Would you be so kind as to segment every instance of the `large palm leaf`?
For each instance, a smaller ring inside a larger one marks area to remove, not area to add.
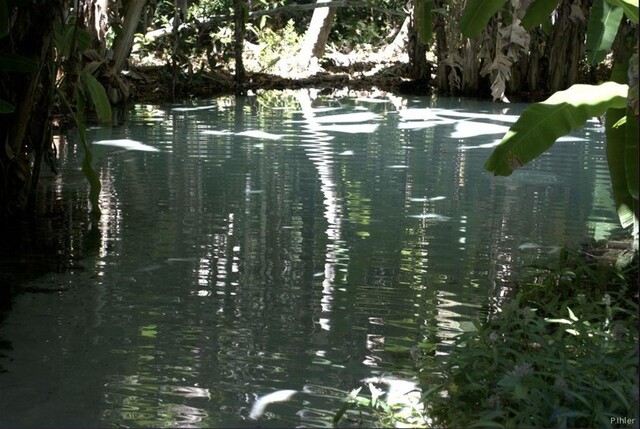
[[[623,124],[627,102],[628,86],[612,82],[607,82],[597,86],[589,85],[575,85],[564,91],[557,92],[543,102],[533,104],[525,111],[507,133],[485,163],[485,168],[497,175],[506,176],[537,157],[550,148],[558,138],[584,125],[589,118],[602,116],[607,112],[607,153],[616,208],[622,225],[626,227],[637,221],[637,213],[634,213],[634,205],[637,205],[637,179],[632,175],[637,174],[637,139],[634,134],[632,121]]]

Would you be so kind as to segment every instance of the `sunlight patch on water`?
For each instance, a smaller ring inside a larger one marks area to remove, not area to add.
[[[246,137],[263,139],[274,140],[278,140],[286,136],[285,135],[279,134],[274,134],[258,130],[248,130],[236,133],[236,135]]]
[[[161,152],[158,148],[145,144],[139,141],[128,139],[115,139],[111,140],[100,140],[92,142],[95,145],[102,145],[120,148],[127,150],[137,151],[152,152]]]

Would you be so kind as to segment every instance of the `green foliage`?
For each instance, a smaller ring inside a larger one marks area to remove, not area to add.
[[[99,205],[99,197],[101,186],[99,176],[92,165],[92,156],[88,141],[86,134],[86,120],[85,116],[87,99],[76,86],[74,93],[77,104],[75,111],[62,91],[57,91],[58,96],[69,112],[70,112],[78,130],[80,142],[82,146],[84,154],[82,167],[82,171],[90,186],[89,198],[92,208],[92,214],[96,217],[100,218],[101,212]]]
[[[622,7],[612,5],[606,0],[595,0],[590,13],[587,32],[586,49],[588,62],[593,65],[603,60],[610,51],[613,42],[617,32],[623,13]]]
[[[616,209],[623,227],[627,227],[637,222],[637,212],[633,210],[637,205],[637,182],[637,140],[628,141],[627,135],[636,140],[637,133],[633,132],[632,124],[621,126],[627,104],[628,86],[612,82],[606,82],[598,86],[586,85],[575,85],[564,91],[559,91],[543,102],[533,104],[527,109],[510,129],[485,163],[485,169],[497,175],[509,176],[513,171],[541,155],[560,137],[584,125],[589,118],[603,116],[606,112],[607,155]],[[637,116],[630,116],[637,126]]]
[[[529,31],[547,21],[549,17],[558,4],[560,0],[535,0],[528,8],[521,22],[522,27]]]
[[[112,117],[111,106],[104,87],[101,85],[93,75],[85,71],[81,71],[80,77],[86,99],[92,103],[95,108],[99,121],[104,122],[110,122]]]
[[[91,47],[92,41],[92,36],[85,30],[77,26],[74,18],[65,23],[54,23],[54,43],[56,47],[58,58],[68,58],[75,52],[83,52]]]
[[[583,126],[587,120],[595,116],[601,116],[610,108],[622,108],[626,106],[626,99],[628,86],[611,82],[607,82],[597,86],[587,85],[575,85],[564,91],[559,91],[543,102],[529,106],[507,133],[485,163],[485,168],[497,175],[509,176],[513,171],[537,157],[549,148],[557,139],[573,130]]]
[[[377,11],[373,12],[366,8],[338,8],[334,20],[331,31],[330,40],[344,52],[355,46],[367,44],[367,45],[376,46],[387,43],[386,37],[394,32],[402,23],[402,18],[396,16],[386,15]],[[402,10],[406,5],[407,1],[393,0],[377,0],[372,4],[378,7],[393,10]],[[307,27],[298,30],[301,34],[305,31]],[[418,0],[419,3],[427,0]],[[306,21],[300,20],[301,24]]]
[[[431,41],[433,34],[433,16],[432,16],[434,4],[434,0],[417,0],[415,15],[416,25],[418,29],[418,33],[421,43],[427,44]]]
[[[501,10],[507,0],[468,0],[463,12],[460,24],[460,28],[463,36],[472,38],[478,36],[485,29],[490,18],[500,10]]]
[[[8,54],[0,54],[0,73],[31,73],[38,70],[38,64],[30,59],[15,53]],[[0,114],[8,114],[15,111],[15,106],[4,100],[0,99]],[[0,39],[2,36],[0,33]],[[0,19],[2,19],[1,15]]]
[[[15,107],[9,103],[8,103],[5,101],[0,99],[0,114],[5,114],[12,113],[15,109]]]
[[[488,321],[478,324],[478,331],[465,333],[458,337],[444,369],[441,382],[427,391],[423,399],[436,426],[455,427],[498,427],[502,428],[529,427],[612,427],[610,417],[625,416],[638,418],[637,409],[638,358],[637,303],[625,296],[625,287],[618,273],[610,271],[601,286],[612,282],[621,288],[601,294],[599,287],[592,290],[576,287],[577,277],[594,276],[596,268],[581,267],[582,273],[566,265],[562,265],[549,274],[540,284],[524,284],[514,300],[502,306]],[[565,294],[561,299],[558,290],[566,288]],[[582,294],[565,299],[572,292]]]
[[[625,119],[626,109],[623,107],[608,110],[606,114],[606,129],[605,129],[607,140],[606,151],[611,181],[612,190],[617,212],[621,225],[625,228],[633,224],[634,220],[633,205],[633,198],[628,189],[627,175],[625,169],[625,150],[626,128],[622,126],[614,126]]]
[[[296,49],[299,45],[302,37],[296,32],[294,20],[289,20],[284,28],[278,31],[275,31],[267,27],[261,29],[257,29],[251,25],[247,28],[256,35],[258,44],[261,48],[258,57],[258,61],[261,72],[274,72],[273,68],[281,58],[288,58],[288,61],[292,61],[293,57],[297,54]]]
[[[357,412],[366,416],[369,420],[374,419],[381,427],[425,427],[425,422],[428,420],[424,414],[421,406],[402,404],[389,404],[382,397],[384,392],[376,387],[371,383],[367,383],[370,395],[361,394],[362,387],[352,390],[346,397],[343,406],[334,414],[333,421],[334,426],[338,426],[343,419],[347,416],[348,412]],[[365,422],[360,418],[361,425],[371,422]]]
[[[92,166],[92,156],[86,133],[87,122],[86,115],[88,103],[93,105],[98,116],[100,122],[110,122],[112,115],[111,106],[104,87],[92,74],[85,70],[77,72],[79,65],[76,61],[91,45],[91,35],[86,31],[77,27],[75,18],[73,17],[65,24],[54,24],[54,44],[57,54],[57,65],[66,64],[65,76],[68,80],[73,96],[73,100],[77,104],[73,107],[62,88],[56,88],[57,96],[71,116],[78,130],[80,143],[84,154],[82,166],[82,171],[89,184],[89,198],[94,216],[100,217],[99,196],[101,185],[98,174]]]
[[[607,0],[610,4],[615,5],[621,7],[624,11],[625,15],[634,23],[638,23],[638,10],[639,8],[637,0]]]

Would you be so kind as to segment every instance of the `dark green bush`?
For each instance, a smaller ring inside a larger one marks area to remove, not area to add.
[[[583,275],[588,277],[588,266],[581,265],[578,270],[565,267],[546,276],[537,289],[531,283],[510,302],[504,305],[484,323],[478,324],[477,331],[465,333],[458,338],[445,366],[442,383],[427,390],[423,399],[435,426],[456,427],[502,427],[506,428],[547,427],[613,427],[617,418],[638,419],[638,355],[637,304],[621,281],[612,281],[619,288],[598,294],[608,283],[581,283],[583,290],[574,289],[571,298],[557,292],[556,287],[571,288]]]

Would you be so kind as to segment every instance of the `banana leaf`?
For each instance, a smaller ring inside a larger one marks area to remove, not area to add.
[[[557,92],[543,102],[533,104],[524,112],[503,138],[499,145],[493,151],[484,166],[486,170],[490,171],[497,175],[508,176],[516,169],[536,158],[553,145],[558,138],[567,134],[572,130],[582,127],[589,118],[602,116],[609,108],[625,108],[628,86],[612,82],[606,82],[600,85],[575,85],[564,91]]]
[[[80,71],[80,78],[84,89],[88,99],[93,103],[100,122],[110,122],[112,117],[111,106],[105,90],[104,88],[93,75],[85,71]]]
[[[619,6],[623,9],[625,14],[633,23],[638,24],[638,14],[639,16],[638,9],[639,9],[638,0],[607,0],[610,4]]]
[[[521,22],[522,27],[526,30],[529,31],[548,20],[551,14],[558,4],[560,0],[535,0],[528,8]]]
[[[434,4],[434,0],[417,0],[415,16],[419,39],[422,43],[427,44],[430,42],[433,34],[433,22],[432,11]]]
[[[590,13],[587,30],[586,49],[588,63],[593,65],[603,61],[610,50],[617,33],[619,25],[623,15],[623,11],[622,7],[611,5],[607,0],[594,0]]]
[[[607,141],[606,148],[607,159],[611,181],[612,190],[617,213],[622,227],[626,228],[632,225],[634,220],[633,205],[633,199],[628,187],[625,166],[625,155],[626,125],[620,125],[621,119],[625,117],[626,112],[625,108],[615,108],[608,111],[606,115],[605,128]]]
[[[460,28],[463,36],[471,38],[479,35],[486,26],[490,18],[500,10],[506,2],[506,0],[468,0],[463,12],[460,23]]]

